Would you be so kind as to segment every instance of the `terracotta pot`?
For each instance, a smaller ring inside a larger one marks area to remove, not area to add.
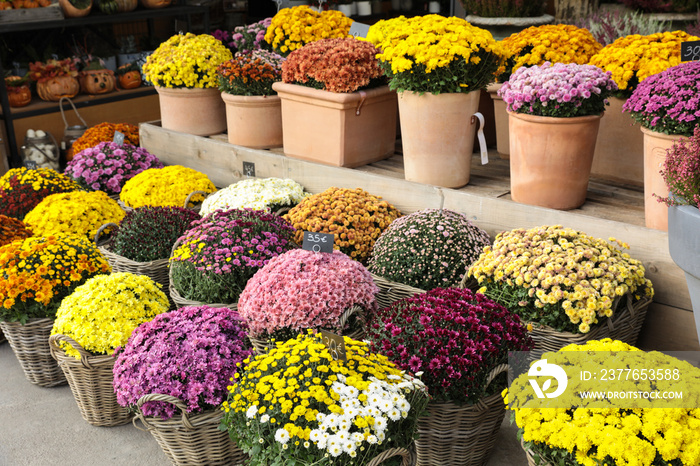
[[[108,93],[114,91],[116,87],[116,79],[113,72],[111,70],[103,69],[93,70],[81,71],[80,74],[79,79],[81,91],[87,94],[94,95],[98,95]]]
[[[226,115],[228,138],[229,143],[256,149],[268,149],[274,147],[281,147],[283,143],[282,122],[281,101],[278,95],[264,96],[241,96],[222,93],[221,95],[226,107]]]
[[[80,85],[78,79],[70,76],[58,76],[42,82],[37,82],[37,94],[42,100],[49,101],[59,101],[61,97],[66,97],[71,98],[76,96],[80,90]]]
[[[420,94],[408,91],[399,93],[399,116],[401,127],[405,174],[405,180],[451,188],[458,188],[469,183],[471,162],[476,124],[471,118],[478,110],[480,91],[475,91],[468,93],[448,93],[435,95],[430,93]]]
[[[335,93],[298,85],[279,82],[272,84],[281,99],[283,132],[283,145],[286,156],[337,166],[355,167],[374,162],[388,157],[393,154],[395,149],[396,109],[396,94],[386,86],[352,93]]]
[[[219,90],[215,88],[170,88],[156,87],[159,97],[161,120],[161,124],[163,128],[190,134],[205,136],[221,133],[226,130],[226,122],[225,107]]]
[[[634,120],[629,113],[621,111],[626,99],[612,97],[607,100],[610,102],[601,121],[594,156],[591,175],[604,179],[642,187],[644,183],[644,160],[643,135],[639,130],[640,126]]]
[[[500,158],[507,160],[510,158],[509,135],[509,123],[508,114],[506,108],[506,104],[501,97],[497,95],[498,90],[502,87],[503,83],[492,83],[487,88],[487,92],[493,100],[497,151],[499,154]]]
[[[66,18],[72,18],[83,17],[89,14],[94,3],[91,0],[87,8],[79,9],[72,5],[69,0],[59,0],[59,4]]]
[[[511,196],[516,202],[562,210],[574,209],[581,206],[585,201],[597,134],[602,115],[596,115],[568,118],[543,117],[509,112]]]
[[[654,194],[663,197],[668,197],[668,189],[660,173],[665,162],[667,150],[672,148],[674,143],[685,137],[680,135],[670,135],[654,131],[641,126],[643,137],[644,161],[644,187],[645,209],[645,221],[646,227],[664,231],[668,230],[668,208],[665,204],[658,201]]]

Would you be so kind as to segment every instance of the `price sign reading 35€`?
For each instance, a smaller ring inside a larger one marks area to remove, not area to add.
[[[345,349],[344,341],[343,337],[327,331],[321,330],[322,340],[323,344],[327,346],[332,357],[337,360],[347,361],[347,357]]]
[[[332,253],[335,237],[333,234],[322,233],[318,232],[310,232],[304,232],[302,249],[317,252],[323,252]]]

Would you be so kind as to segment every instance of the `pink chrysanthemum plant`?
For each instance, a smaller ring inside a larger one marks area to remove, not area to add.
[[[508,111],[518,113],[550,117],[576,117],[603,114],[608,99],[617,90],[617,86],[611,78],[611,73],[592,65],[567,64],[546,62],[540,66],[524,67],[518,68],[498,92],[506,104]]]
[[[427,386],[432,400],[464,404],[474,403],[485,397],[499,393],[506,387],[506,380],[503,374],[497,378],[495,383],[487,384],[487,380],[493,369],[502,364],[507,364],[509,351],[528,351],[532,346],[532,341],[517,315],[483,295],[464,288],[436,288],[430,291],[394,302],[391,306],[378,310],[367,324],[367,337],[371,344],[372,350],[385,355],[400,368],[415,373],[422,372],[421,379]]]
[[[252,354],[246,335],[246,326],[235,311],[225,308],[214,308],[206,306],[191,306],[161,314],[135,329],[125,346],[116,350],[117,358],[113,369],[115,390],[118,403],[126,407],[135,407],[142,396],[153,393],[169,395],[179,399],[187,405],[186,413],[197,413],[217,409],[226,398],[228,385],[237,371],[237,366]],[[160,401],[146,401],[140,408],[144,415],[167,419],[179,413],[175,405]]]
[[[249,280],[240,297],[237,309],[248,324],[251,338],[267,341],[285,341],[309,329],[330,331],[336,333],[356,337],[362,335],[362,326],[365,316],[375,311],[375,294],[378,290],[372,279],[371,275],[363,265],[337,250],[332,253],[319,253],[300,249],[289,251],[274,258]],[[356,312],[350,315],[350,308],[355,308]]]

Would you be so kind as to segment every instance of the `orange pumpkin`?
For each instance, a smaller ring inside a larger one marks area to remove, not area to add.
[[[139,87],[141,85],[142,81],[141,75],[139,71],[133,70],[135,71],[128,71],[124,73],[119,75],[119,83],[122,89],[131,89]]]
[[[31,102],[32,96],[30,87],[27,85],[14,88],[11,92],[8,93],[8,98],[10,107],[22,107],[27,105]]]
[[[42,81],[37,82],[37,94],[42,100],[49,101],[59,101],[61,97],[67,97],[71,98],[76,96],[80,90],[80,86],[78,80],[71,76],[58,76],[42,82]]]
[[[141,5],[145,8],[150,9],[156,9],[165,7],[169,6],[172,2],[172,0],[140,0]]]
[[[103,69],[97,70],[88,70],[80,72],[80,87],[83,92],[91,95],[108,93],[113,91],[116,86],[116,79],[113,72],[111,70]]]

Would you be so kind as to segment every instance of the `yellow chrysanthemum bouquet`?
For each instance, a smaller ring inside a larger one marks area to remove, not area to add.
[[[565,24],[533,26],[511,35],[500,42],[505,51],[506,61],[498,76],[498,82],[506,82],[514,71],[523,66],[539,66],[546,62],[555,63],[567,63],[585,64],[603,47],[587,29]]]
[[[381,20],[371,27],[366,39],[373,43],[381,52],[377,57],[384,72],[390,80],[390,88],[398,91],[429,92],[434,94],[449,93],[466,93],[484,88],[494,79],[494,74],[502,63],[503,49],[493,38],[490,32],[471,25],[463,19],[436,15],[426,15],[410,18],[400,17],[387,20]]]
[[[628,299],[635,303],[653,296],[652,284],[645,276],[645,269],[640,261],[632,258],[620,248],[629,247],[611,237],[610,242],[592,237],[582,232],[556,225],[506,231],[499,234],[491,247],[487,246],[477,261],[473,263],[468,272],[468,277],[477,281],[480,292],[517,313],[525,321],[548,327],[560,332],[587,333],[596,325],[600,326],[606,317],[611,317]]]
[[[631,35],[619,38],[591,57],[589,63],[612,73],[612,79],[617,83],[621,96],[629,97],[639,83],[649,76],[657,74],[681,62],[680,54],[681,42],[700,40],[700,37],[692,36],[682,30],[672,32],[661,32],[643,36],[638,34]]]
[[[244,369],[233,377],[228,400],[223,405],[225,411],[224,420],[231,437],[240,448],[250,455],[249,466],[277,464],[325,464],[366,465],[380,453],[395,448],[406,449],[412,444],[417,421],[427,405],[428,396],[424,383],[400,370],[384,356],[371,352],[367,343],[344,337],[346,360],[336,359],[319,335],[310,331],[275,347],[269,352],[244,361]]]
[[[164,42],[149,56],[143,68],[144,77],[158,87],[177,88],[218,88],[217,69],[220,64],[232,58],[232,53],[223,43],[212,36],[207,34],[196,35],[191,33],[174,35]]]
[[[327,10],[320,13],[313,10],[308,6],[304,5],[281,9],[272,19],[272,23],[268,28],[264,38],[266,42],[272,46],[274,50],[284,56],[308,43],[327,38],[343,38],[348,36],[352,20],[339,11]]]
[[[145,170],[127,181],[122,188],[119,199],[128,207],[135,208],[147,205],[154,206],[170,206],[183,207],[189,195],[195,191],[202,191],[206,193],[216,192],[216,188],[205,174],[191,168],[178,165],[172,165],[161,168],[153,168]],[[201,194],[195,194],[190,199],[191,204],[201,202],[206,198]]]
[[[590,341],[582,345],[570,345],[555,353],[546,353],[546,357],[568,367],[568,380],[563,394],[541,402],[530,394],[532,377],[525,373],[517,377],[504,396],[518,429],[518,435],[531,461],[538,457],[540,461],[529,464],[572,466],[627,466],[700,465],[700,410],[691,408],[697,405],[697,388],[700,383],[700,370],[689,363],[662,353],[645,353],[620,341],[606,339]],[[589,367],[600,376],[595,383],[582,382],[578,371],[583,367]],[[622,394],[617,398],[582,398],[594,386],[607,396]],[[662,393],[683,393],[683,399],[675,399]],[[559,401],[568,394],[573,397],[570,401]],[[653,392],[664,397],[653,400]],[[645,361],[645,367],[636,366]]]

